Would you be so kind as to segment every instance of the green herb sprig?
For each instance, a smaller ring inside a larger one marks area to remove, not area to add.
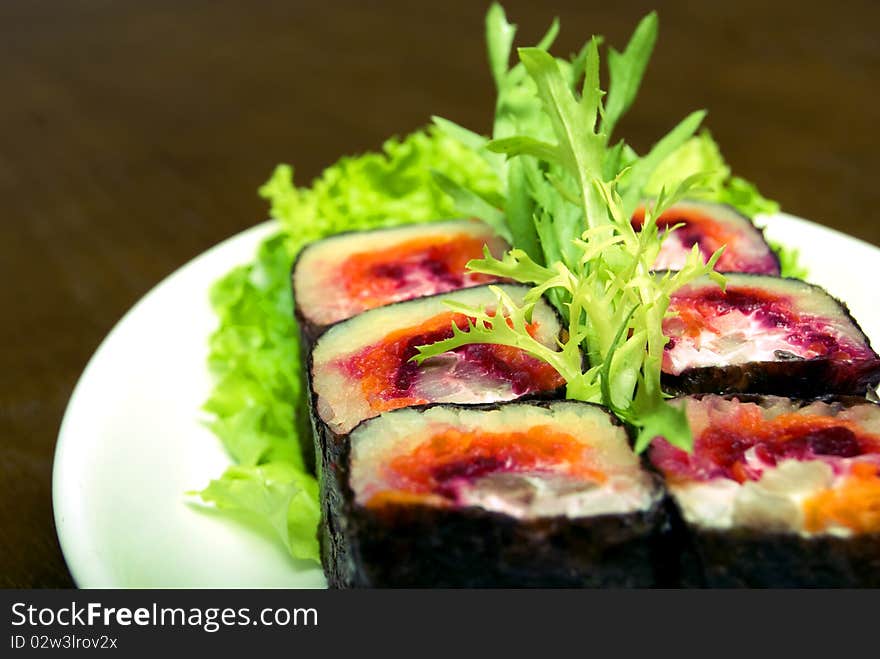
[[[534,286],[520,307],[496,287],[499,309],[509,322],[493,322],[493,311],[454,305],[455,309],[475,319],[466,330],[455,329],[452,338],[419,349],[418,362],[469,343],[491,343],[518,347],[553,366],[566,379],[568,398],[602,403],[639,430],[635,448],[642,450],[659,433],[675,444],[689,449],[693,440],[684,414],[667,404],[660,382],[663,349],[667,341],[661,326],[674,290],[704,275],[723,285],[723,277],[713,271],[721,250],[704,263],[698,245],[692,250],[683,269],[673,273],[656,273],[650,270],[668,233],[657,230],[656,217],[699,185],[711,172],[700,171],[661,187],[656,197],[647,204],[642,229],[633,229],[631,215],[643,201],[645,188],[658,166],[693,137],[706,113],[692,112],[641,158],[622,141],[611,144],[611,133],[634,100],[657,36],[658,20],[654,12],[641,20],[624,52],[609,52],[609,91],[599,88],[599,37],[592,37],[572,60],[558,60],[542,46],[518,49],[519,64],[506,70],[514,30],[496,4],[486,17],[490,62],[498,90],[494,140],[482,142],[468,135],[470,145],[482,151],[507,183],[503,219],[515,247],[499,261],[486,252],[484,258],[467,264],[472,271],[505,277]],[[549,350],[530,337],[526,326],[535,302],[547,293],[567,320],[568,332],[558,351]],[[469,210],[479,212],[474,197],[446,184],[454,199],[469,198]],[[491,221],[497,227],[502,215],[493,210]],[[543,41],[549,43],[556,32],[555,23]],[[503,165],[489,154],[504,155]],[[586,365],[581,358],[581,347],[587,354]]]

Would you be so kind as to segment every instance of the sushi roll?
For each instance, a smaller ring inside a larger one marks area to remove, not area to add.
[[[664,385],[680,393],[762,393],[807,398],[830,394],[863,396],[880,381],[880,359],[844,305],[820,288],[798,280],[746,274],[727,274],[725,290],[707,279],[701,279],[673,293],[663,328],[668,339],[662,365]]]
[[[660,437],[649,448],[650,462],[662,473],[688,532],[706,586],[719,587],[880,587],[880,405],[854,398],[807,402],[778,397],[706,396],[680,398],[675,404],[684,406],[696,440],[692,454],[674,447]]]
[[[308,406],[308,382],[307,373],[309,354],[316,338],[330,325],[356,315],[366,310],[397,302],[498,281],[494,277],[466,272],[468,260],[482,258],[485,245],[495,257],[500,257],[509,246],[495,234],[489,226],[477,220],[465,219],[338,234],[310,244],[301,251],[292,270],[292,285],[295,317],[299,328],[301,353],[304,364],[300,386],[301,396],[296,408],[306,410]],[[301,445],[304,462],[310,471],[315,472],[315,457],[312,442]],[[309,438],[312,433],[307,414],[297,416],[299,437]]]
[[[465,329],[470,319],[464,314],[450,310],[447,301],[473,307],[484,306],[491,311],[498,299],[488,285],[408,301],[368,311],[331,327],[317,341],[311,355],[311,385],[316,416],[331,434],[344,437],[362,420],[396,408],[439,402],[476,403],[509,400],[531,394],[553,394],[565,384],[558,372],[550,365],[518,349],[498,345],[472,344],[427,360],[420,365],[410,360],[418,354],[417,347],[452,337],[454,325]],[[534,306],[529,332],[545,346],[555,347],[562,328],[560,318],[549,304],[542,300]],[[501,288],[520,304],[530,287],[504,284]]]
[[[630,447],[626,432],[604,408],[571,400],[467,406],[445,404],[397,410],[361,423],[351,434],[343,458],[344,481],[341,498],[333,512],[329,541],[341,550],[325,553],[325,569],[331,587],[514,587],[649,586],[655,583],[653,550],[665,518],[663,490],[657,477],[645,470]]]
[[[763,234],[749,219],[727,205],[698,201],[682,201],[670,207],[657,218],[657,228],[662,231],[680,225],[666,237],[654,265],[656,270],[677,270],[682,268],[694,245],[698,245],[705,262],[719,248],[726,247],[715,267],[718,272],[740,272],[773,275],[780,275],[780,264],[777,256],[765,241]],[[645,208],[641,207],[633,214],[632,225],[639,230],[644,222]]]
[[[484,275],[466,272],[466,265],[470,260],[482,258],[485,245],[495,257],[500,257],[509,247],[504,240],[496,236],[489,226],[477,220],[457,220],[340,234],[312,243],[301,252],[294,266],[292,276],[296,316],[307,347],[328,326],[356,315],[366,310],[397,302],[492,282],[497,279]]]

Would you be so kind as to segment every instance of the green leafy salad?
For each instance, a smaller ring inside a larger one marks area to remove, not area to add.
[[[550,364],[566,379],[568,398],[601,403],[638,430],[637,451],[658,434],[687,449],[692,442],[685,415],[667,404],[659,380],[665,338],[661,324],[675,289],[706,274],[723,286],[723,277],[712,269],[721,251],[704,263],[697,245],[680,272],[656,274],[650,270],[666,235],[654,223],[662,211],[685,196],[729,204],[748,216],[777,211],[777,204],[762,197],[753,184],[732,175],[710,133],[701,127],[705,112],[690,113],[642,155],[613,132],[634,101],[657,37],[659,20],[654,12],[642,19],[623,51],[606,50],[608,90],[600,89],[600,37],[593,37],[573,56],[559,59],[549,52],[559,28],[555,21],[536,47],[512,49],[516,29],[496,3],[485,16],[489,63],[497,90],[492,136],[487,138],[442,118],[403,139],[389,139],[378,152],[340,159],[307,188],[295,187],[292,166],[280,165],[259,193],[269,201],[280,230],[261,245],[253,263],[235,268],[215,284],[210,296],[220,324],[210,341],[210,366],[217,382],[204,408],[214,416],[210,425],[236,464],[200,492],[204,501],[270,525],[295,558],[319,560],[316,530],[319,519],[317,483],[304,467],[299,443],[313,441],[294,429],[307,426],[308,410],[299,408],[302,365],[289,278],[292,261],[306,243],[340,232],[469,216],[485,220],[513,246],[500,260],[489,255],[468,265],[474,271],[504,277],[533,286],[521,307],[497,288],[498,304],[509,320],[495,323],[485,308],[452,307],[475,319],[449,339],[421,348],[417,361],[468,343],[493,343],[517,347]],[[556,352],[538,343],[526,330],[533,304],[545,295],[565,318],[567,337]],[[802,276],[795,253],[779,250],[784,275]],[[629,218],[646,199],[642,230],[634,230]]]

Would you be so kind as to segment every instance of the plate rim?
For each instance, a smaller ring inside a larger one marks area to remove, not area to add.
[[[170,285],[182,271],[204,261],[233,242],[252,236],[260,235],[260,241],[270,236],[273,229],[280,228],[278,220],[270,219],[257,224],[224,239],[205,250],[176,268],[153,286],[125,311],[104,336],[89,357],[76,382],[67,401],[57,434],[51,473],[51,500],[55,533],[66,565],[77,588],[95,587],[87,583],[84,573],[89,571],[79,559],[81,548],[67,531],[73,523],[70,518],[81,519],[83,511],[68,502],[72,497],[63,496],[67,492],[71,492],[74,475],[67,466],[71,459],[67,457],[75,440],[66,438],[72,435],[71,427],[74,407],[86,389],[91,374],[97,367],[114,338],[137,312]],[[83,525],[81,520],[79,524],[81,531]]]

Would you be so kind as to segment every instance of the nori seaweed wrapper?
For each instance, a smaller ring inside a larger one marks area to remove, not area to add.
[[[702,568],[705,587],[792,588],[880,588],[880,533],[865,534],[847,538],[829,536],[803,537],[796,534],[773,533],[747,529],[737,529],[725,532],[701,529],[693,529],[693,545]]]
[[[676,395],[710,393],[723,395],[740,393],[777,395],[795,398],[813,398],[831,394],[864,396],[868,390],[880,383],[880,360],[875,359],[841,362],[830,359],[818,359],[769,362],[765,361],[714,367],[689,368],[678,375],[663,373],[661,379],[665,390]]]
[[[668,531],[666,499],[660,494],[649,509],[625,514],[585,516],[580,518],[552,517],[521,519],[475,507],[444,508],[421,504],[391,504],[371,509],[356,503],[349,483],[350,459],[349,441],[333,435],[318,419],[318,442],[325,458],[321,472],[322,521],[320,535],[322,563],[331,588],[369,587],[610,587],[625,588],[670,585],[670,572],[663,553]],[[518,402],[476,405],[444,405],[488,411],[522,403]],[[653,479],[658,491],[662,489],[658,478]],[[424,411],[435,405],[416,408]]]

